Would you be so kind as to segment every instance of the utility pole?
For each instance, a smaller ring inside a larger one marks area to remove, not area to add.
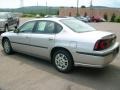
[[[23,8],[22,13],[24,13],[24,1],[22,0],[20,0],[20,8]]]
[[[90,6],[91,14],[91,18],[93,15],[93,1],[91,0],[90,2]]]
[[[37,8],[38,6],[38,0],[37,2]]]
[[[20,6],[21,8],[25,5],[24,4],[23,0],[20,0]]]
[[[77,17],[79,14],[79,0],[77,0]]]
[[[47,14],[47,0],[46,1],[46,16]]]

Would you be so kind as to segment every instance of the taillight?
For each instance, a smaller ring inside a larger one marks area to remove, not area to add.
[[[111,34],[111,35],[106,36],[99,40],[95,43],[94,50],[98,51],[106,49],[113,45],[116,41],[116,35],[115,34]]]
[[[97,41],[94,47],[94,50],[98,51],[103,50],[108,48],[115,43],[116,39],[117,38],[112,38],[110,39],[102,39]]]
[[[98,40],[95,45],[94,50],[98,50],[97,51],[106,49],[107,48],[110,46],[110,40],[105,40],[101,39],[103,40]]]

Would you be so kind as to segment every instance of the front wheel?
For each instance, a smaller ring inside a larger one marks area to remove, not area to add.
[[[11,54],[13,51],[9,40],[8,39],[4,39],[6,40],[3,40],[3,48],[5,53],[7,54]]]
[[[60,50],[56,52],[55,52],[53,56],[53,63],[57,70],[64,73],[69,72],[73,69],[73,61],[72,57],[68,51],[64,50]]]

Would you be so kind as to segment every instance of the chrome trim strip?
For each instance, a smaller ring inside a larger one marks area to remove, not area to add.
[[[13,43],[20,44],[30,46],[42,48],[48,49],[48,47],[41,46],[33,45],[22,43],[14,42],[10,42]]]

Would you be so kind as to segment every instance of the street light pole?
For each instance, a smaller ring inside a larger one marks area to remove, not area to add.
[[[79,7],[79,0],[77,0],[77,17],[79,14],[79,10],[78,5]]]
[[[46,1],[46,16],[47,14],[47,0]]]
[[[39,4],[38,5],[38,0],[37,3],[37,8]]]
[[[23,0],[20,0],[20,6],[22,9],[23,5]]]
[[[93,16],[93,0],[91,0],[90,5],[91,12],[91,16]]]

